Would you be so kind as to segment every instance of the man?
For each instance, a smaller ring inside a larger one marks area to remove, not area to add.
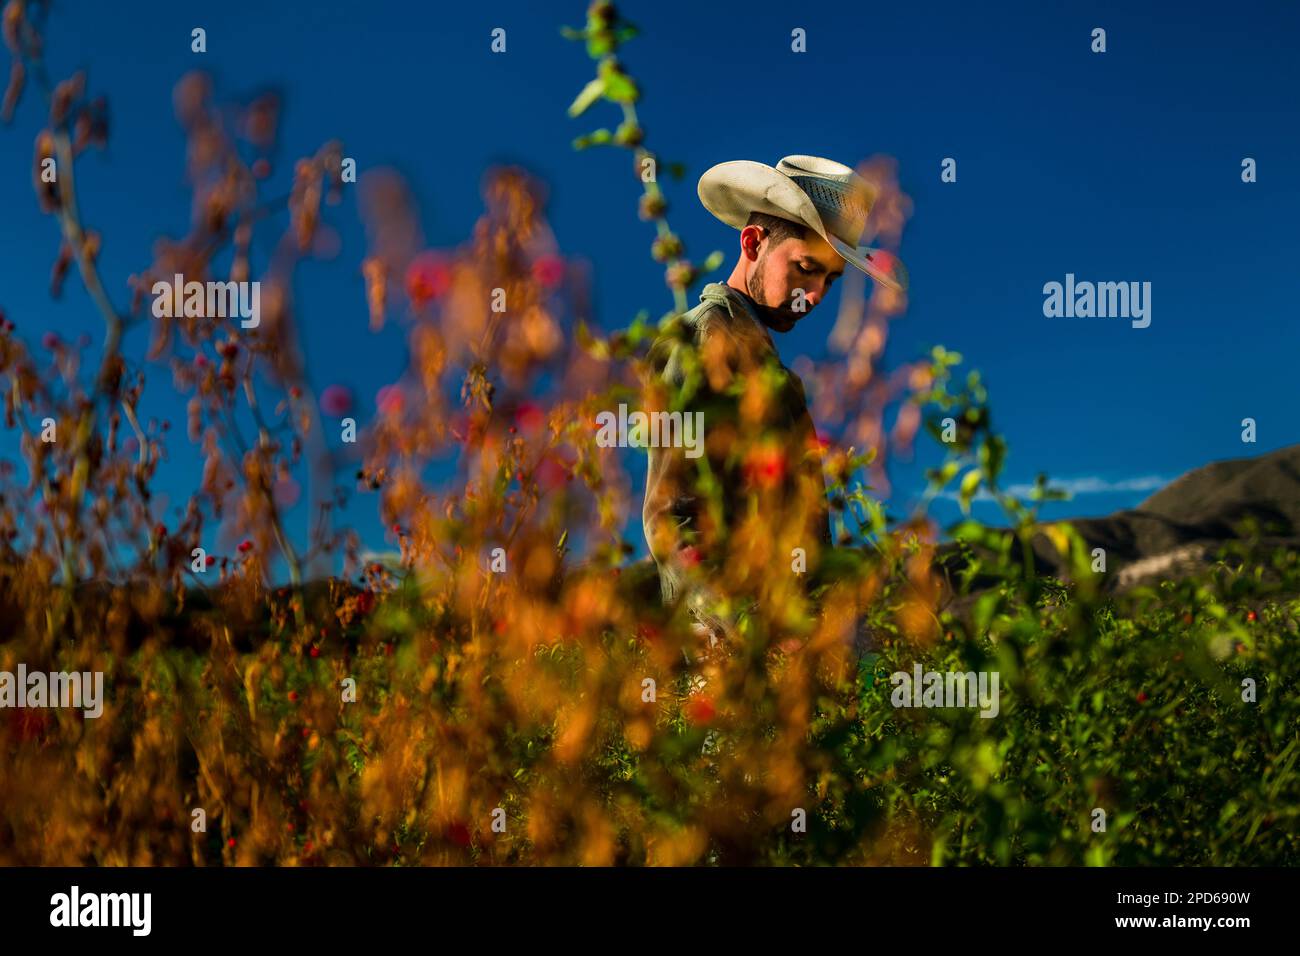
[[[857,245],[875,196],[869,186],[847,166],[814,156],[787,156],[774,167],[744,160],[711,167],[699,180],[701,203],[720,220],[740,230],[740,255],[727,281],[705,286],[700,303],[658,337],[651,350],[647,406],[705,414],[705,455],[693,460],[680,448],[650,448],[642,525],[658,569],[664,602],[684,601],[695,621],[695,628],[711,645],[734,635],[739,618],[760,604],[755,595],[772,593],[773,578],[790,587],[799,548],[810,564],[831,541],[818,441],[799,378],[781,363],[770,332],[788,332],[824,299],[848,263],[897,291],[906,288],[906,272],[890,254]]]

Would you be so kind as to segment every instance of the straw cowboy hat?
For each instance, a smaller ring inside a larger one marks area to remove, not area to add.
[[[756,162],[743,160],[720,163],[705,172],[698,183],[698,194],[703,205],[720,220],[736,229],[744,229],[752,212],[764,213],[806,225],[823,237],[843,258],[875,280],[896,291],[907,291],[907,272],[897,258],[887,251],[857,245],[875,199],[875,191],[848,166],[823,158],[793,154],[780,160],[775,168]]]

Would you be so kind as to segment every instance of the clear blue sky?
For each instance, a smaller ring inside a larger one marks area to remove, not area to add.
[[[1038,471],[1096,488],[1048,514],[1098,514],[1138,503],[1152,484],[1212,460],[1253,455],[1300,441],[1296,419],[1300,205],[1299,6],[1246,0],[1236,3],[968,4],[625,3],[621,9],[643,32],[623,52],[646,97],[639,110],[655,151],[688,167],[685,181],[666,181],[673,222],[697,259],[719,247],[733,260],[737,235],[698,206],[694,181],[713,163],[811,152],[853,163],[878,152],[898,158],[901,185],[916,203],[900,252],[912,275],[911,307],[893,327],[888,357],[896,365],[941,342],[985,373],[997,425],[1010,441],[1007,480],[1030,482]],[[109,96],[113,137],[107,154],[90,154],[78,166],[84,220],[104,233],[103,271],[116,302],[126,303],[126,276],[148,264],[158,234],[183,235],[188,223],[181,134],[172,116],[172,88],[187,70],[211,71],[220,97],[274,86],[285,94],[284,136],[273,183],[288,184],[288,161],[338,137],[361,169],[393,165],[408,177],[419,199],[430,246],[462,242],[482,208],[477,186],[485,166],[503,160],[522,164],[550,184],[549,217],[565,256],[590,262],[598,317],[607,329],[626,323],[642,307],[658,315],[670,305],[660,267],[646,255],[651,228],[635,216],[637,192],[622,151],[571,151],[573,135],[617,120],[606,105],[573,122],[564,111],[594,66],[557,28],[584,21],[583,2],[440,4],[396,0],[113,4],[64,0],[52,15],[47,45],[56,78],[86,67],[92,92]],[[46,293],[57,246],[56,223],[39,213],[31,186],[32,141],[45,109],[31,94],[0,138],[0,305],[36,349],[45,330],[102,337],[102,325],[75,277],[56,303]],[[397,379],[407,359],[400,325],[370,335],[359,271],[365,242],[352,196],[329,214],[343,236],[338,259],[303,267],[295,291],[315,385],[349,383],[369,416],[377,387]],[[1152,282],[1152,324],[1145,330],[1120,319],[1049,319],[1042,316],[1043,285],[1071,273],[1084,280]],[[183,435],[183,403],[158,365],[145,395],[144,414],[173,419],[169,461],[159,478],[169,522],[198,478],[199,457]],[[839,293],[779,344],[787,365],[802,353],[820,356]],[[892,469],[901,512],[937,454],[926,442],[924,459]],[[370,498],[360,497],[345,516],[377,551],[386,548]],[[1259,444],[1242,445],[1239,422],[1249,415],[1259,422]],[[508,30],[508,54],[489,52],[490,30]],[[207,29],[208,53],[190,53],[190,29]],[[958,183],[940,182],[941,159],[957,158]],[[1106,28],[1108,52],[1090,53],[1090,31]],[[807,30],[808,53],[789,51],[793,27]],[[1242,184],[1240,163],[1255,157],[1259,182]],[[137,328],[126,347],[142,356],[147,332]],[[16,460],[17,441],[5,433],[0,454]],[[627,536],[641,541],[635,513]]]

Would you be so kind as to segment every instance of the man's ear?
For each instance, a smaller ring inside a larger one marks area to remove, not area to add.
[[[741,229],[740,238],[742,254],[752,261],[756,261],[758,256],[758,247],[766,236],[766,230],[759,226],[750,224]]]

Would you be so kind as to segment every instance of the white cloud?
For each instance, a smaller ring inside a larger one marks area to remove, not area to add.
[[[1172,479],[1157,475],[1147,475],[1138,477],[1115,480],[1094,476],[1060,479],[1049,479],[1048,487],[1066,491],[1073,497],[1092,494],[1109,494],[1154,491],[1167,485]],[[1020,499],[1027,499],[1034,488],[1033,483],[1019,483],[1004,487],[1006,492]],[[938,496],[950,500],[957,500],[959,496],[956,490],[948,488]],[[973,500],[980,501],[990,501],[994,498],[982,487]]]
[[[367,549],[362,551],[359,556],[360,563],[367,564],[376,562],[395,566],[400,565],[401,559],[401,553],[396,551],[389,551],[381,552]]]

